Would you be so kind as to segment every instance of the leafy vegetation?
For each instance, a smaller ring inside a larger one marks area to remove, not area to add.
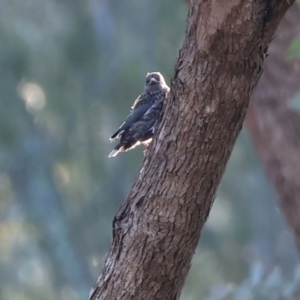
[[[112,160],[107,159],[111,146],[107,140],[127,114],[130,106],[143,87],[145,74],[149,71],[159,71],[170,79],[183,37],[187,10],[184,3],[171,1],[130,1],[125,4],[119,1],[99,1],[12,0],[1,1],[0,20],[0,104],[0,278],[0,300],[20,300],[85,299],[100,272],[104,256],[110,245],[112,220],[115,212],[126,196],[138,173],[143,158],[141,147]],[[277,206],[276,197],[265,177],[251,146],[247,133],[243,131],[237,143],[218,192],[217,198],[194,259],[181,299],[299,299],[299,261],[293,239],[284,222]],[[219,298],[210,296],[217,290],[221,291]]]

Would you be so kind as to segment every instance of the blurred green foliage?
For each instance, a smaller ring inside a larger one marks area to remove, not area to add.
[[[298,37],[296,37],[292,42],[288,49],[287,57],[290,59],[292,59],[296,58],[300,56],[300,36]]]
[[[184,3],[171,1],[133,1],[127,2],[102,0],[76,1],[38,0],[0,0],[0,7],[0,188],[0,300],[12,300],[85,299],[101,270],[102,262],[111,242],[111,225],[114,214],[126,196],[137,175],[143,158],[141,148],[109,160],[107,156],[112,147],[107,139],[124,119],[134,99],[142,90],[146,72],[160,70],[168,79],[172,76],[175,60],[183,39],[187,9]],[[299,281],[299,261],[291,234],[286,227],[277,207],[276,198],[256,158],[247,134],[243,132],[235,148],[218,192],[217,198],[198,247],[181,299],[298,299],[296,285]],[[275,296],[267,298],[268,289],[272,289]],[[213,296],[215,292],[221,293],[223,298]],[[290,292],[281,296],[282,290]],[[274,286],[283,288],[278,292]]]

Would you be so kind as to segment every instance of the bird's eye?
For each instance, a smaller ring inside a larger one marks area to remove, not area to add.
[[[150,79],[148,77],[146,80],[146,84],[149,84],[150,83]]]

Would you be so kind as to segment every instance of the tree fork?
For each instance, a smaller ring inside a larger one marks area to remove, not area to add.
[[[185,39],[175,67],[175,73],[171,81],[171,90],[157,134],[149,148],[138,178],[129,195],[118,211],[113,222],[113,240],[101,274],[90,293],[89,300],[134,299],[178,300],[200,236],[201,230],[208,216],[217,189],[234,144],[242,126],[251,93],[261,74],[264,58],[270,41],[283,15],[293,1],[280,0],[252,1],[235,0],[229,1],[210,1],[196,0],[190,2]]]

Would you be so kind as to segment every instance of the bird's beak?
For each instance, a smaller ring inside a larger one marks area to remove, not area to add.
[[[150,84],[155,84],[159,82],[155,79],[155,78],[151,78],[150,80]]]

